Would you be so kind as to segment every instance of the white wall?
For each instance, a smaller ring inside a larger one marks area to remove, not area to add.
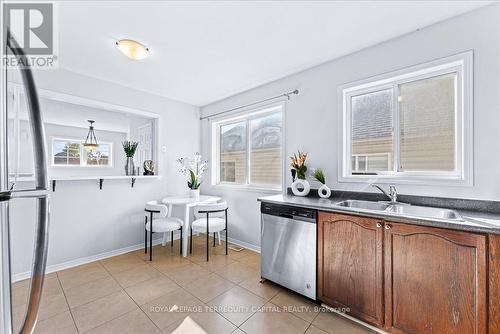
[[[398,190],[404,194],[495,200],[500,200],[500,147],[498,139],[500,117],[500,4],[495,4],[414,32],[296,74],[201,108],[202,115],[208,115],[295,89],[300,89],[300,94],[291,98],[286,107],[286,157],[298,149],[309,152],[309,167],[322,167],[327,177],[327,183],[335,189],[358,191],[371,191],[366,184],[338,183],[338,134],[340,115],[338,104],[337,88],[343,84],[474,49],[474,187],[399,185]],[[203,187],[204,193],[223,195],[230,203],[230,226],[232,237],[256,246],[260,246],[260,216],[256,199],[267,193],[229,190],[211,186],[207,182]],[[202,151],[205,156],[210,155],[208,121],[202,121]],[[287,174],[288,185],[292,177]]]
[[[130,185],[130,181],[104,181],[103,189],[99,190],[97,181],[61,181],[57,183],[56,192],[51,194],[51,220],[48,265],[53,266],[78,259],[137,245],[143,243],[144,234],[143,225],[144,220],[143,209],[146,201],[174,194],[187,194],[185,179],[178,174],[175,159],[181,156],[190,155],[199,150],[199,108],[189,105],[77,74],[61,69],[59,70],[42,70],[35,73],[35,81],[40,88],[152,112],[160,115],[159,125],[160,129],[159,139],[160,147],[165,147],[165,152],[160,150],[159,163],[162,179],[146,180],[138,179],[133,189]],[[17,274],[29,271],[33,251],[34,201],[30,200],[11,201],[11,229],[12,273]]]

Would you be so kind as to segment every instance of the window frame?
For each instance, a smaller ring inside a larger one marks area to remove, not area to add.
[[[113,168],[114,161],[113,156],[113,142],[100,141],[99,144],[104,144],[109,145],[110,149],[109,150],[109,165],[87,165],[86,158],[86,153],[84,147],[83,148],[84,141],[80,139],[67,138],[54,136],[51,139],[50,151],[51,161],[51,167],[58,168]],[[61,165],[55,164],[55,157],[53,149],[54,141],[65,141],[74,143],[78,143],[80,146],[80,165]]]
[[[446,185],[473,186],[473,62],[473,51],[468,51],[462,53],[377,76],[340,86],[338,90],[340,115],[341,119],[339,133],[339,154],[338,164],[339,182],[371,182],[403,184]],[[455,118],[455,171],[451,172],[445,171],[400,171],[400,124],[399,120],[400,112],[398,100],[400,85],[452,73],[456,73]],[[352,174],[351,151],[351,97],[379,91],[393,89],[393,149],[392,156],[394,165],[393,171],[367,175]]]
[[[257,190],[281,192],[284,188],[285,170],[283,159],[285,152],[285,107],[284,103],[274,103],[255,108],[249,109],[235,115],[219,118],[211,121],[212,139],[211,147],[212,153],[212,161],[211,186],[222,187],[237,189]],[[250,164],[251,154],[250,144],[251,136],[251,121],[257,119],[273,114],[281,112],[281,148],[280,152],[281,156],[280,161],[281,173],[279,185],[251,183],[251,168]],[[220,180],[220,148],[221,150],[220,131],[222,126],[243,122],[244,121],[246,125],[246,141],[245,145],[246,153],[246,161],[245,166],[246,174],[245,183],[241,183],[225,182]]]

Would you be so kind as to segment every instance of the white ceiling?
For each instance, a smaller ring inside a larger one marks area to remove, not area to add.
[[[299,71],[477,8],[492,2],[484,1],[281,1],[270,2],[258,1],[212,1],[190,2],[155,1],[69,1],[59,4],[59,61],[62,68],[195,105],[202,106]],[[115,48],[115,41],[124,38],[135,39],[150,47],[151,56],[143,61],[130,61]]]

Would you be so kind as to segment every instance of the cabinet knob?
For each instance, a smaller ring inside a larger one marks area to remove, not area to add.
[[[385,227],[386,231],[387,230],[391,229],[391,225],[390,224],[386,224]]]
[[[379,221],[376,225],[377,228],[380,228],[382,225]]]

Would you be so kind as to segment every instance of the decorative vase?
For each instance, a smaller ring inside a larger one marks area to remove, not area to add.
[[[200,195],[200,190],[198,189],[190,189],[190,197],[195,199],[199,199]]]
[[[135,175],[135,166],[134,164],[133,157],[127,157],[126,159],[125,172],[127,176],[131,175]]]
[[[308,181],[304,179],[296,179],[292,184],[291,189],[292,187],[292,191],[295,196],[306,196],[309,194],[310,190],[310,185]]]
[[[324,198],[329,198],[331,195],[331,190],[326,184],[322,184],[322,186],[318,189],[318,193],[319,197]]]

